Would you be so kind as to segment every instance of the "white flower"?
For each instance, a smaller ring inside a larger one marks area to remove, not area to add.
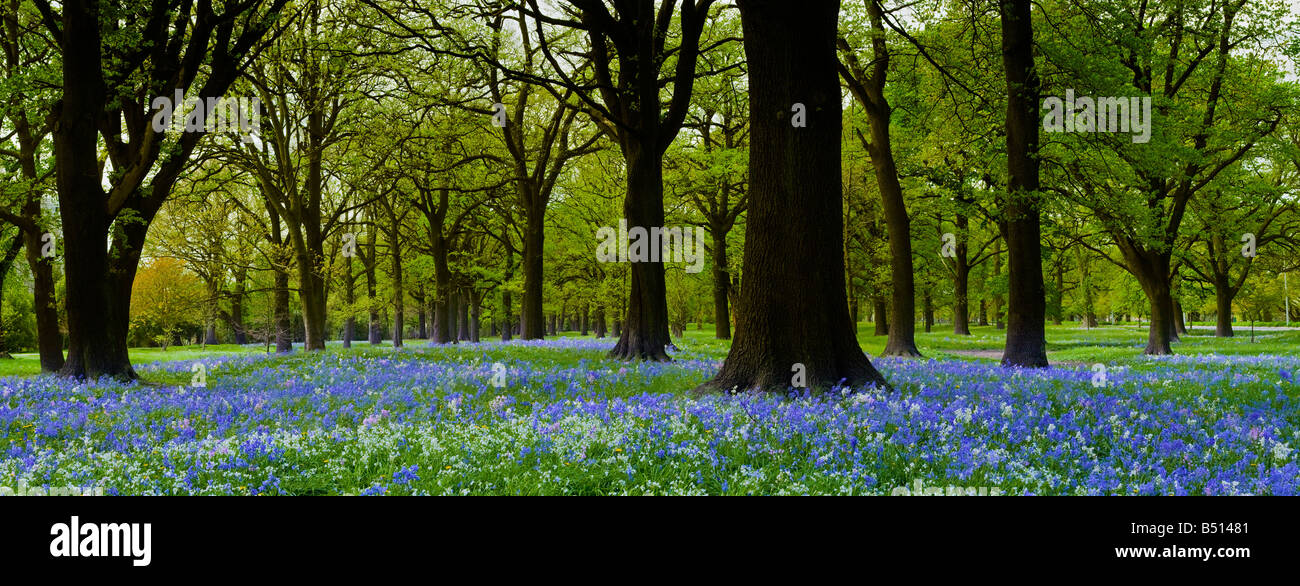
[[[1280,461],[1286,461],[1293,450],[1291,449],[1287,443],[1274,442],[1272,449],[1272,453],[1274,458]]]

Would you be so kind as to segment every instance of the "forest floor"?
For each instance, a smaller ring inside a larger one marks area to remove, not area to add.
[[[1291,453],[1300,443],[1300,331],[1256,332],[1256,340],[1193,335],[1176,344],[1174,357],[1144,358],[1145,332],[1133,326],[1082,329],[1072,325],[1048,327],[1049,357],[1056,367],[1039,371],[997,367],[1003,333],[992,327],[974,327],[972,336],[954,336],[950,330],[917,334],[922,359],[872,358],[896,390],[846,389],[822,396],[692,396],[687,392],[716,372],[728,347],[705,330],[689,329],[671,363],[626,363],[603,358],[613,341],[567,335],[539,342],[486,343],[431,347],[416,339],[400,351],[364,344],[312,354],[264,355],[261,347],[218,347],[136,351],[144,384],[80,383],[47,376],[0,377],[0,487],[93,487],[111,494],[881,494],[921,490],[1014,494],[1295,494],[1300,492],[1300,465]],[[865,324],[861,341],[874,357],[885,345]],[[192,366],[204,364],[205,386],[195,387]]]

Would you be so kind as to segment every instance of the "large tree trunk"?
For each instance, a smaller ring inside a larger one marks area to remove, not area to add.
[[[1148,343],[1144,354],[1153,355],[1172,354],[1171,343],[1174,339],[1174,312],[1172,298],[1169,285],[1167,279],[1151,278],[1144,279],[1140,278],[1144,290],[1147,294],[1151,305],[1151,317],[1148,336]]]
[[[890,329],[888,315],[888,305],[885,299],[881,297],[872,296],[873,308],[873,321],[875,329],[873,335],[878,336],[888,336]]]
[[[422,285],[419,290],[419,296],[416,300],[417,304],[417,337],[420,339],[428,339],[427,318],[427,308],[425,292]]]
[[[110,221],[106,214],[99,162],[97,115],[104,107],[106,96],[101,73],[100,24],[99,4],[95,2],[77,2],[63,7],[63,92],[59,122],[54,129],[54,149],[57,185],[62,219],[67,314],[69,333],[68,357],[60,371],[63,375],[91,379],[106,376],[122,379],[136,379],[126,349],[126,332],[118,329],[127,321],[116,315],[125,304],[118,302],[116,282],[111,276],[108,249]]]
[[[1003,298],[1001,292],[994,292],[991,296],[991,301],[993,321],[996,329],[1001,330],[1005,329],[1003,306]],[[993,276],[997,279],[1001,277],[1002,273],[1002,240],[998,240],[994,242],[994,248],[992,257],[993,263]],[[1005,239],[1005,233],[1001,236]]]
[[[217,337],[216,328],[216,324],[220,310],[220,296],[219,285],[215,279],[210,279],[206,284],[207,288],[208,298],[206,313],[206,325],[203,343],[205,345],[216,345],[219,343]]]
[[[728,260],[726,238],[727,233],[718,226],[713,226],[710,231],[712,237],[713,253],[713,265],[712,269],[713,283],[714,318],[715,339],[730,340],[732,335],[730,325],[731,318],[728,304],[730,280],[728,268]]]
[[[968,253],[968,219],[964,210],[959,210],[956,216],[955,225],[957,229],[954,262],[954,304],[953,308],[954,330],[954,335],[971,335],[969,327],[969,279],[970,267]]]
[[[471,339],[470,330],[470,315],[471,295],[462,290],[457,296],[458,304],[458,315],[457,319],[458,327],[458,341],[468,341]]]
[[[1185,335],[1187,333],[1186,326],[1184,319],[1183,311],[1180,300],[1175,299],[1173,302],[1174,318],[1174,324],[1175,334],[1179,336]]]
[[[843,223],[840,163],[841,149],[841,107],[835,43],[839,2],[810,3],[792,11],[786,2],[774,0],[739,0],[750,79],[751,147],[749,170],[751,183],[743,269],[747,281],[760,285],[742,287],[737,315],[740,325],[721,372],[704,387],[725,391],[785,391],[798,381],[818,390],[837,385],[886,384],[857,343],[848,310],[843,253]],[[806,106],[806,127],[791,126],[792,104]],[[791,268],[798,267],[803,279],[790,279]]]
[[[503,326],[501,330],[501,337],[502,341],[511,341],[514,327],[513,320],[512,298],[511,294],[507,288],[503,288],[502,299]]]
[[[524,287],[522,301],[522,338],[526,340],[544,339],[545,333],[545,320],[543,308],[543,266],[544,232],[543,210],[532,210],[527,215],[523,249]]]
[[[886,223],[890,253],[892,326],[882,355],[912,357],[921,355],[915,344],[915,290],[910,231],[910,222],[892,151],[890,131],[892,112],[884,93],[889,57],[880,5],[874,1],[867,1],[867,8],[873,31],[873,61],[869,75],[851,51],[845,56],[849,67],[844,71],[850,82],[850,88],[865,108],[869,122],[870,141],[858,134],[869,155],[881,199],[883,215]]]
[[[325,335],[326,303],[323,277],[319,274],[314,255],[308,252],[299,254],[297,258],[299,269],[299,295],[302,311],[304,334],[304,348],[308,351],[325,349]]]
[[[1009,366],[1047,367],[1045,332],[1045,291],[1041,266],[1038,141],[1039,81],[1034,65],[1033,46],[1033,31],[1030,0],[1001,0],[1001,18],[1003,35],[1002,48],[1008,91],[1006,126],[1008,161],[1008,195],[1003,218],[1008,249],[1008,318],[1006,343],[1002,364]]]
[[[53,267],[53,259],[42,255],[43,242],[42,235],[35,230],[24,230],[23,234],[26,258],[33,273],[33,310],[35,314],[37,333],[37,342],[42,372],[57,372],[64,365],[63,345],[62,336],[59,329],[59,319],[55,293],[55,281]]]
[[[348,307],[349,314],[345,320],[342,335],[342,345],[345,349],[352,347],[352,343],[355,336],[356,318],[351,312],[355,302],[355,277],[351,272],[352,269],[350,259],[348,259],[346,270],[347,272],[344,276],[344,299]]]
[[[3,298],[4,284],[11,269],[18,255],[22,250],[23,244],[21,233],[18,233],[11,239],[9,248],[5,251],[3,258],[0,258],[0,316],[3,316]],[[3,321],[4,320],[0,319],[0,358],[11,359],[12,357],[5,342],[6,334]]]
[[[243,345],[248,343],[246,328],[244,321],[244,302],[246,294],[246,285],[247,273],[245,269],[238,269],[235,276],[235,286],[231,302],[231,318],[230,323],[233,333],[235,344]]]
[[[371,346],[382,344],[381,323],[379,312],[379,304],[377,300],[377,286],[376,267],[378,263],[376,249],[377,230],[372,230],[367,245],[368,252],[362,259],[365,264],[365,272],[367,292],[368,317],[368,330],[367,341]]]
[[[1215,286],[1216,313],[1216,322],[1215,337],[1234,337],[1232,321],[1232,307],[1233,295],[1229,288],[1225,286]]]
[[[397,348],[402,347],[403,342],[405,311],[404,296],[404,286],[402,266],[401,249],[397,238],[398,226],[394,225],[393,229],[390,249],[391,253],[394,318],[392,337],[392,347]]]
[[[660,262],[631,262],[628,304],[624,327],[617,344],[610,352],[611,358],[664,361],[670,360],[665,349],[671,344],[666,296],[666,282],[662,258],[658,257]],[[637,227],[645,228],[647,236],[641,240],[649,257],[649,232],[652,227],[664,227],[662,171],[662,158],[652,138],[638,142],[630,142],[622,146],[628,167],[627,184],[624,211],[630,231]]]
[[[481,314],[481,306],[482,302],[480,292],[476,289],[470,289],[470,296],[469,331],[469,341],[476,343],[480,342]]]
[[[927,334],[931,332],[934,321],[934,316],[933,301],[930,292],[927,290],[923,295],[923,308],[924,330]]]
[[[1055,290],[1052,302],[1051,310],[1053,325],[1061,325],[1064,311],[1063,307],[1064,289],[1064,272],[1063,263],[1057,262],[1055,269]]]
[[[274,335],[276,342],[276,353],[286,353],[292,351],[293,336],[292,331],[293,327],[290,311],[290,293],[288,285],[289,277],[286,271],[276,268],[274,272],[274,294],[273,305]]]

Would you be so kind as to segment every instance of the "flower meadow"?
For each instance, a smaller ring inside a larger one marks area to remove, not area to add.
[[[205,357],[206,387],[190,386],[192,362],[158,362],[137,367],[147,383],[77,382],[48,376],[0,378],[0,486],[95,487],[107,494],[185,495],[668,494],[896,494],[898,487],[996,487],[1003,495],[1215,495],[1300,493],[1300,410],[1299,359],[1290,356],[1201,354],[1142,360],[1108,369],[1103,381],[1087,366],[1020,371],[978,361],[873,359],[895,389],[842,388],[826,394],[694,395],[689,391],[717,371],[725,351],[716,346],[684,344],[670,363],[627,363],[603,359],[610,340],[564,338],[556,340],[264,355]]]

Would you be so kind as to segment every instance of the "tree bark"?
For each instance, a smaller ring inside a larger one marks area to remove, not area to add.
[[[1183,314],[1183,309],[1179,300],[1175,299],[1173,302],[1174,322],[1175,333],[1180,336],[1185,335],[1187,332]]]
[[[1216,320],[1215,337],[1234,337],[1232,321],[1232,306],[1233,296],[1227,287],[1215,286],[1216,313]]]
[[[38,350],[42,372],[57,372],[62,368],[64,361],[62,336],[59,329],[59,319],[55,293],[55,282],[53,266],[53,259],[42,256],[43,241],[42,234],[33,229],[23,231],[25,255],[33,274],[33,308],[36,320]],[[37,205],[39,210],[39,199]]]
[[[481,316],[481,296],[478,290],[470,288],[470,295],[469,332],[469,341],[476,343],[480,342]]]
[[[712,270],[713,282],[714,326],[716,339],[729,340],[732,336],[730,325],[731,317],[728,304],[730,281],[726,237],[726,232],[716,225],[711,230],[713,250],[713,265]]]
[[[1008,366],[1048,367],[1045,336],[1045,291],[1041,266],[1038,141],[1039,84],[1033,56],[1033,31],[1030,0],[1001,0],[1002,48],[1008,91],[1006,126],[1008,161],[1008,194],[1003,217],[1008,254],[1008,316],[1006,345],[1001,364]]]
[[[458,326],[458,341],[468,341],[471,339],[470,330],[470,315],[471,295],[462,290],[457,297],[459,311],[457,320]]]
[[[787,3],[774,0],[739,0],[751,86],[749,95],[752,129],[749,168],[751,185],[743,268],[747,280],[762,285],[741,287],[737,334],[719,374],[701,388],[725,391],[787,391],[799,374],[808,388],[825,389],[839,384],[888,386],[858,345],[848,310],[843,253],[843,220],[840,164],[841,148],[841,107],[835,43],[839,2],[811,3],[792,11]],[[806,107],[806,126],[793,128],[791,114],[796,102]],[[791,267],[800,267],[801,278],[790,278]]]
[[[594,327],[596,338],[604,338],[607,334],[607,325],[606,321],[605,308],[603,304],[598,304],[595,310]]]
[[[923,295],[923,307],[924,331],[927,333],[931,332],[934,321],[934,316],[933,301],[930,292],[927,290]]]
[[[543,306],[543,281],[544,217],[542,211],[534,211],[527,215],[523,255],[524,285],[522,301],[522,338],[526,340],[544,339],[545,334],[545,326]]]
[[[845,40],[839,41],[848,67],[841,66],[840,71],[856,98],[865,108],[869,122],[869,140],[859,132],[858,138],[868,152],[881,198],[883,215],[886,223],[890,253],[892,326],[888,331],[888,337],[882,356],[917,357],[921,355],[915,344],[915,289],[909,218],[892,149],[890,130],[892,111],[884,92],[890,56],[886,42],[881,7],[876,0],[867,0],[866,5],[872,28],[873,58],[869,75]]]
[[[12,237],[9,247],[5,251],[3,258],[0,258],[0,358],[12,359],[6,340],[6,332],[3,320],[3,300],[4,284],[15,260],[22,250],[23,244],[21,230]]]
[[[631,263],[628,303],[624,327],[617,343],[610,353],[611,358],[662,361],[670,360],[665,349],[671,344],[666,296],[666,282],[662,258],[655,257],[661,262],[648,261]],[[628,178],[624,209],[630,231],[638,226],[645,229],[648,236],[641,241],[649,251],[648,233],[652,227],[662,227],[664,223],[662,172],[662,156],[651,140],[649,146],[631,142],[622,146],[628,166]]]
[[[394,224],[390,237],[390,250],[392,266],[393,303],[394,313],[394,319],[392,335],[392,346],[397,349],[403,346],[405,311],[405,305],[404,278],[402,264],[401,247],[397,238],[400,236],[398,226]]]
[[[884,298],[872,296],[873,308],[873,322],[875,327],[874,336],[887,336],[890,332],[888,304]]]
[[[63,233],[72,237],[64,238],[65,300],[69,332],[68,356],[60,372],[66,376],[94,379],[104,376],[127,380],[136,378],[126,350],[126,331],[119,327],[126,322],[117,315],[124,305],[119,299],[115,280],[111,278],[107,245],[111,220],[105,212],[105,193],[101,185],[97,124],[107,98],[101,70],[100,23],[99,3],[83,1],[65,4],[63,11],[63,93],[59,122],[54,131],[54,154]]]
[[[248,343],[246,328],[244,321],[244,303],[246,295],[246,287],[247,271],[243,269],[237,269],[235,277],[235,286],[231,302],[231,326],[235,344],[243,345]]]
[[[969,236],[968,229],[969,221],[964,210],[958,210],[955,219],[955,226],[957,231],[953,263],[954,285],[954,304],[953,308],[954,330],[955,335],[971,335],[969,323],[969,279],[970,267],[968,247]]]

